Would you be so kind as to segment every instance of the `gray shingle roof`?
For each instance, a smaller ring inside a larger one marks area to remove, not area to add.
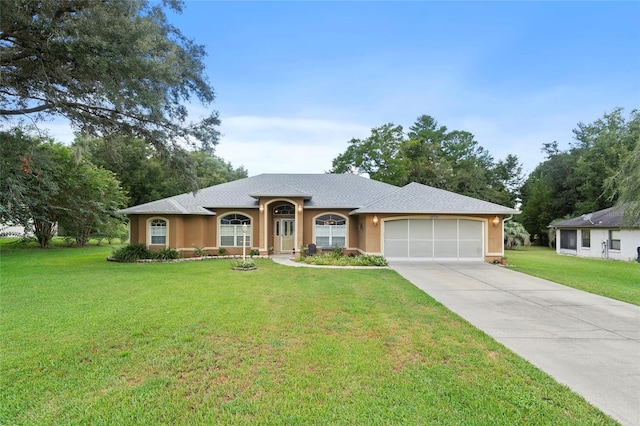
[[[352,174],[262,174],[251,177],[221,184],[202,189],[194,194],[188,193],[128,208],[119,212],[124,214],[173,213],[183,213],[175,204],[190,212],[184,214],[213,214],[205,208],[259,208],[258,200],[254,196],[292,196],[306,198],[305,208],[358,208],[383,195],[395,191],[398,187]],[[285,194],[276,192],[281,189]]]
[[[566,220],[550,225],[550,227],[561,228],[614,228],[623,227],[629,225],[625,222],[624,213],[624,207],[612,207],[578,217]],[[640,221],[638,221],[634,227],[640,227]]]
[[[259,197],[301,197],[305,199],[305,208],[343,209],[357,209],[351,214],[366,213],[465,213],[518,214],[517,210],[416,183],[409,184],[403,188],[351,174],[262,174],[251,177],[205,188],[195,193],[187,193],[121,210],[122,214],[184,214],[211,215],[216,214],[209,209],[224,208],[259,208]]]
[[[438,213],[467,214],[471,213],[480,214],[520,214],[517,210],[496,204],[417,183],[411,183],[374,201],[367,205],[352,212],[350,214],[371,213]]]

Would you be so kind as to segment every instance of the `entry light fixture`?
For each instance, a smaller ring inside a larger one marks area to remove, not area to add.
[[[377,226],[379,221],[378,217],[376,216],[378,215],[374,215],[373,219],[372,220],[374,226]]]
[[[303,209],[302,204],[299,204],[298,207],[298,211],[301,212],[302,212]]]
[[[259,208],[261,212],[264,211],[264,205],[262,204],[260,204],[260,208]]]
[[[499,225],[500,221],[499,217],[497,216],[495,216],[492,221],[492,222],[495,228],[496,227]]]

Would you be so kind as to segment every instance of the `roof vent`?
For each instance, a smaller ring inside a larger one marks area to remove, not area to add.
[[[584,221],[588,220],[591,224],[595,224],[593,223],[595,222],[591,221],[592,213],[588,213],[590,214],[583,214],[582,217]]]

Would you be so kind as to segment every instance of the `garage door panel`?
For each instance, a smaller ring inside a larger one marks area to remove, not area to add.
[[[408,229],[408,220],[400,220],[396,221],[390,221],[385,223],[385,239],[393,240],[398,239],[408,239],[409,232]]]
[[[419,241],[411,240],[409,243],[409,257],[429,258],[433,257],[433,240],[425,240]]]
[[[404,219],[385,222],[384,237],[384,250],[385,256],[392,258],[444,260],[484,260],[484,224],[480,221],[461,219]]]
[[[434,224],[434,240],[457,240],[457,220],[436,220]]]
[[[481,258],[483,253],[482,241],[460,241],[459,246],[459,258]]]
[[[429,219],[415,219],[409,221],[409,233],[411,240],[433,240],[433,220]]]
[[[405,258],[409,257],[408,244],[406,240],[385,240],[385,256],[391,258]]]
[[[457,241],[435,241],[435,250],[434,257],[438,259],[454,259],[458,257],[458,246]]]
[[[482,223],[478,221],[464,220],[460,219],[459,222],[459,230],[461,239],[465,239],[469,238],[472,239],[476,239],[481,238],[482,228]]]

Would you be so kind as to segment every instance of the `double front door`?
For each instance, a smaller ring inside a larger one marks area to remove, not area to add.
[[[290,252],[294,249],[295,241],[295,219],[276,219],[274,224],[275,234],[274,238],[275,250],[281,252]]]

